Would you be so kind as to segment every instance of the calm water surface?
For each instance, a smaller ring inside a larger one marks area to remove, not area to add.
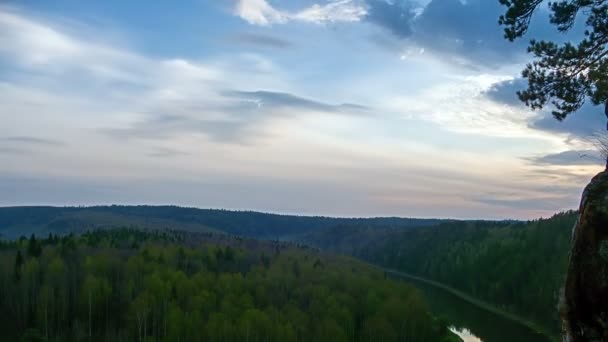
[[[450,330],[456,333],[466,342],[550,342],[551,340],[544,335],[538,333],[524,325],[474,305],[447,291],[415,279],[401,279],[417,287],[424,295],[434,314],[445,319],[451,325]]]

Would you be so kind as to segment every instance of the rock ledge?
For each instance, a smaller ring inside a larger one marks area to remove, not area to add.
[[[608,171],[603,171],[594,177],[586,187],[583,193],[579,210],[579,217],[572,233],[572,244],[565,286],[561,301],[560,310],[563,324],[564,340],[568,342],[593,341],[608,341]]]

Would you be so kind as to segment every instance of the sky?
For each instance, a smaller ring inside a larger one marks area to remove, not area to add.
[[[547,217],[560,210],[577,208],[583,186],[602,168],[601,158],[593,151],[597,134],[606,126],[602,111],[589,105],[560,123],[552,118],[549,110],[532,112],[519,102],[514,92],[526,86],[519,73],[531,57],[526,54],[526,42],[531,36],[563,41],[577,38],[581,30],[576,24],[570,35],[557,34],[549,24],[544,8],[535,17],[527,37],[513,44],[504,40],[496,19],[504,10],[497,1],[483,0],[217,0],[153,1],[5,0],[0,5],[0,206],[31,205],[164,204],[311,215],[437,217],[502,219]]]

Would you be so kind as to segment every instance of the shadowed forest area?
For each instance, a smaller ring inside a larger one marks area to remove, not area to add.
[[[81,233],[93,229],[124,227],[143,227],[147,229],[170,229],[199,232],[222,232],[235,235],[266,239],[288,238],[321,229],[339,225],[397,227],[426,226],[435,225],[443,221],[439,219],[425,219],[390,217],[364,218],[344,218],[313,216],[282,215],[250,211],[240,211],[216,209],[204,209],[173,206],[133,206],[113,205],[111,206],[74,207],[27,206],[21,207],[0,207],[0,236],[12,238],[33,234],[45,236],[50,232],[57,234]]]
[[[445,222],[435,227],[405,229],[340,226],[310,234],[301,240],[323,249],[350,254],[379,265],[437,281],[459,290],[540,325],[547,331],[557,335],[560,329],[557,305],[567,266],[571,232],[577,216],[577,212],[570,211],[557,214],[550,218],[526,222],[466,221]]]

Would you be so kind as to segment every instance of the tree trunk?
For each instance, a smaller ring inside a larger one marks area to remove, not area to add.
[[[48,290],[47,293],[47,297],[45,301],[45,307],[44,311],[45,321],[45,337],[48,342],[49,337],[48,330],[48,299],[49,301],[48,294]]]
[[[142,342],[142,324],[141,317],[139,313],[136,313],[138,329],[138,334],[139,342]]]
[[[605,114],[608,120],[608,101],[606,101],[605,104]],[[608,171],[608,151],[604,151],[606,154],[606,166],[605,166]],[[608,122],[607,125],[606,129],[608,130]]]
[[[92,312],[92,305],[91,300],[92,302],[91,295],[91,290],[89,289],[88,299],[89,313],[89,340],[91,340],[92,334],[92,318],[91,320]]]

